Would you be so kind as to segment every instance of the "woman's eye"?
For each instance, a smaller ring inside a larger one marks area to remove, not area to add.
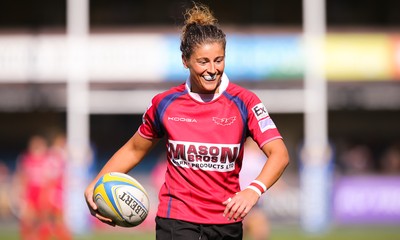
[[[217,61],[215,62],[220,63],[224,61],[224,58],[219,58],[215,60]]]

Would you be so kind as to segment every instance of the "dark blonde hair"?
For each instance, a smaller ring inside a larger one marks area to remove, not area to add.
[[[186,11],[185,16],[184,14],[185,20],[184,25],[182,29],[181,42],[180,49],[184,58],[189,59],[196,47],[200,46],[201,44],[208,43],[215,43],[213,42],[221,43],[225,51],[226,43],[226,36],[224,32],[219,28],[217,24],[217,19],[213,15],[213,14],[207,6],[202,4],[198,4],[194,3],[194,6]]]

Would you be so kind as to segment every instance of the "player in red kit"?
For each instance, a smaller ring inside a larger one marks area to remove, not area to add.
[[[16,176],[17,185],[16,187],[19,192],[19,215],[20,221],[21,239],[30,239],[37,240],[45,238],[49,235],[49,231],[47,227],[47,215],[48,193],[46,173],[48,156],[48,148],[47,143],[44,137],[36,135],[29,139],[27,150],[22,154],[18,160]]]
[[[66,170],[67,158],[67,154],[66,139],[64,134],[59,134],[54,137],[51,145],[49,150],[48,165],[48,169],[50,169],[48,176],[48,182],[49,194],[48,198],[49,204],[48,203],[49,219],[50,219],[53,236],[60,240],[68,240],[72,239],[72,235],[69,230],[65,222],[64,217],[64,210],[65,206],[64,199],[64,179]]]
[[[63,183],[63,175],[65,168],[65,158],[55,147],[49,148],[46,138],[39,135],[34,135],[29,140],[27,150],[19,157],[17,166],[16,177],[16,187],[15,191],[18,191],[20,225],[21,235],[21,239],[38,240],[45,240],[55,238],[61,240],[68,240],[73,238],[64,224],[62,213],[63,209],[63,191],[62,187]]]
[[[165,181],[159,193],[159,203],[156,221],[156,239],[241,239],[243,236],[242,221],[264,192],[278,180],[289,162],[287,149],[278,130],[264,105],[254,93],[230,82],[228,76],[224,73],[226,40],[224,32],[216,25],[216,20],[206,5],[195,5],[185,13],[186,21],[182,31],[181,46],[183,64],[189,71],[189,76],[185,83],[157,95],[153,98],[149,107],[143,116],[143,122],[132,138],[116,152],[85,191],[86,200],[93,215],[105,222],[110,221],[99,214],[93,200],[93,187],[98,178],[108,172],[114,171],[126,173],[136,166],[161,138],[166,138],[167,166]],[[242,164],[244,142],[250,135],[269,159],[260,171],[260,173],[248,187],[240,189],[239,174]]]

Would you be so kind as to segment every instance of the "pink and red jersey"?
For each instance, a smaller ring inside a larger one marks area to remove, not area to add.
[[[62,196],[63,175],[65,170],[65,157],[53,150],[49,152],[47,149],[42,152],[38,153],[27,152],[21,155],[18,165],[18,170],[23,186],[24,201],[31,207],[33,207],[37,210],[41,211],[45,209],[50,209],[59,210],[63,207]]]
[[[230,222],[222,215],[225,207],[222,203],[241,189],[238,179],[242,164],[243,152],[243,145],[246,137],[251,136],[260,146],[281,136],[260,99],[252,92],[230,82],[224,74],[223,76],[219,95],[205,101],[206,96],[190,93],[190,82],[180,85],[157,95],[152,99],[152,103],[143,116],[143,123],[139,128],[139,133],[147,139],[167,137],[167,155],[168,161],[165,182],[162,186],[159,195],[160,202],[157,215],[161,217],[177,219],[196,223],[221,224]]]

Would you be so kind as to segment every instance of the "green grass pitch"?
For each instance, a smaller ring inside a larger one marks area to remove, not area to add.
[[[359,240],[374,240],[378,239],[391,240],[400,240],[400,226],[374,226],[344,227],[339,227],[331,229],[328,233],[321,235],[312,235],[306,234],[296,227],[286,227],[282,226],[276,227],[272,226],[272,232],[271,239],[274,240]],[[155,236],[154,232],[138,232],[133,229],[130,231],[100,231],[85,235],[74,236],[74,240],[110,240],[114,239],[123,240],[154,240]],[[19,240],[18,230],[14,228],[6,228],[8,229],[1,228],[0,235],[0,240]],[[249,238],[244,240],[250,240]]]

